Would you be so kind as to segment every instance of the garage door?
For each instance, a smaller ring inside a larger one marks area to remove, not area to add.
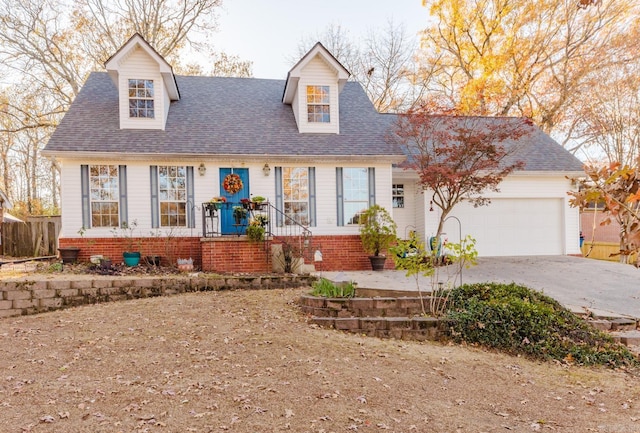
[[[558,255],[564,254],[563,241],[563,199],[544,199],[493,199],[490,205],[476,208],[464,202],[455,207],[453,214],[459,218],[461,222],[463,236],[468,233],[477,240],[476,247],[480,256]],[[447,238],[457,242],[459,230],[458,225],[453,218],[446,222],[444,229]]]

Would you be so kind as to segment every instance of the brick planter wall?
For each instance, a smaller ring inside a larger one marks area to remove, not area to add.
[[[422,316],[422,304],[419,297],[326,298],[309,295],[302,295],[298,302],[302,311],[312,316],[310,322],[319,326],[382,338],[391,338],[422,341],[427,340],[440,341],[448,335],[448,325],[437,318]],[[428,314],[429,297],[424,297],[425,307]]]

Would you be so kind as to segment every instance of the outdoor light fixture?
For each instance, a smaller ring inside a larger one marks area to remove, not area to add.
[[[433,202],[431,199],[430,204],[430,206],[429,211],[433,212],[434,210],[433,206]]]
[[[199,171],[200,176],[204,176],[206,172],[206,168],[204,164],[205,163],[201,163],[198,168],[198,173]]]
[[[269,176],[271,169],[267,162],[265,163],[262,169],[263,172],[265,176]]]

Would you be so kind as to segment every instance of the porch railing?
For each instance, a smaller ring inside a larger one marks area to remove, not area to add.
[[[250,221],[258,215],[267,216],[267,222],[264,227],[265,228],[264,249],[270,248],[271,244],[281,244],[285,269],[290,261],[301,258],[308,262],[312,261],[312,251],[314,250],[312,232],[306,227],[268,202],[258,203],[241,203],[225,202],[223,203],[202,203],[202,224],[204,237],[211,237],[224,236],[221,232],[221,218],[220,211],[224,209],[231,209],[236,206],[244,206],[247,211],[247,216],[243,219],[241,224],[234,224],[237,230],[233,233],[223,234],[230,236],[239,236],[248,225]],[[271,254],[267,254],[267,259],[271,260]]]

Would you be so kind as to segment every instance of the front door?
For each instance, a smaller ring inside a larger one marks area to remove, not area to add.
[[[249,173],[247,168],[219,168],[220,178],[220,196],[226,197],[227,205],[220,210],[221,232],[224,235],[238,235],[246,233],[246,226],[248,219],[243,220],[243,225],[237,225],[233,215],[233,206],[241,206],[241,199],[250,197],[249,186]],[[240,180],[239,184],[237,181],[238,177]]]

